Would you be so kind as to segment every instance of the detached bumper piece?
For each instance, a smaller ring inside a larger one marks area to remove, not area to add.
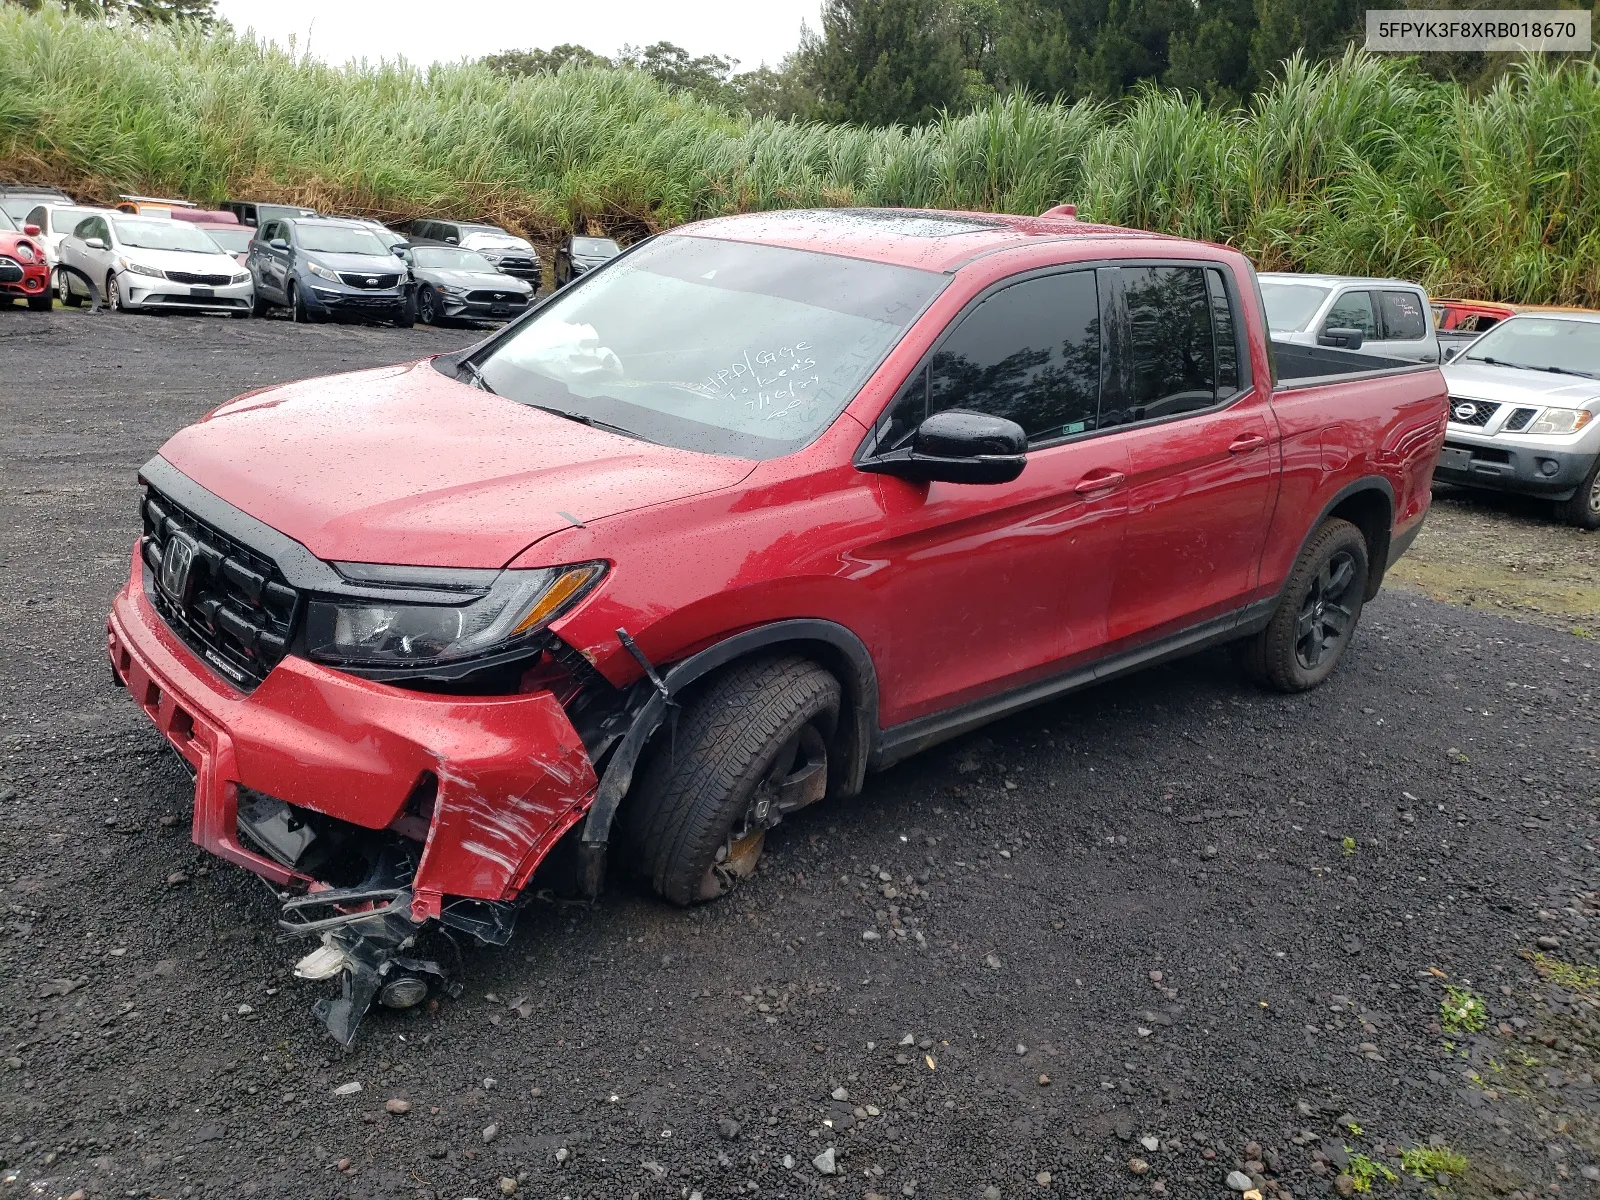
[[[388,1009],[408,1009],[422,1003],[434,990],[457,998],[463,989],[433,960],[411,955],[422,927],[409,917],[410,895],[406,888],[372,889],[315,892],[286,902],[280,927],[289,932],[320,934],[321,945],[296,963],[295,976],[309,981],[341,978],[340,998],[316,1000],[311,1011],[341,1045],[350,1046],[365,1015],[375,1001]],[[334,910],[332,915],[311,916],[321,909]]]

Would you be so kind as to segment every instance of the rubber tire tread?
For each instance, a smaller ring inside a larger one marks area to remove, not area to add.
[[[1328,670],[1315,679],[1307,680],[1296,660],[1294,629],[1305,592],[1323,562],[1339,548],[1351,549],[1362,569],[1351,621],[1352,639],[1364,605],[1362,598],[1370,571],[1367,542],[1361,531],[1349,522],[1332,517],[1320,526],[1305,547],[1290,574],[1267,628],[1235,644],[1235,657],[1247,675],[1260,684],[1285,693],[1297,693],[1320,685],[1343,658],[1343,647]]]
[[[1588,507],[1588,497],[1600,472],[1600,456],[1597,456],[1596,462],[1580,484],[1572,497],[1565,501],[1557,502],[1555,506],[1557,518],[1565,523],[1586,530],[1594,530],[1600,527],[1600,520]]]
[[[660,896],[683,907],[698,902],[700,881],[778,749],[806,724],[826,712],[838,713],[842,691],[836,679],[818,664],[796,655],[737,663],[714,680],[680,717],[674,740],[668,738],[665,726],[655,739],[624,826],[638,866]]]

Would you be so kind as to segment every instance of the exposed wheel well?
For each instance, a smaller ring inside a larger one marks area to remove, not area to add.
[[[834,676],[841,688],[841,706],[829,753],[829,795],[837,797],[849,797],[858,794],[865,775],[865,761],[872,748],[872,735],[876,727],[877,703],[875,680],[863,678],[863,673],[841,648],[827,641],[806,638],[776,640],[752,647],[737,657],[696,678],[683,689],[682,700],[688,704],[715,679],[751,659],[788,655],[799,655],[817,663]]]
[[[1347,521],[1361,530],[1367,545],[1369,564],[1369,573],[1364,599],[1369,600],[1376,596],[1381,586],[1387,563],[1393,517],[1393,507],[1387,494],[1377,486],[1357,491],[1343,498],[1326,514],[1326,518],[1335,518]]]

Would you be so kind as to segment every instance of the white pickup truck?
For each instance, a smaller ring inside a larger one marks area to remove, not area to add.
[[[1273,341],[1345,349],[1391,359],[1428,363],[1441,362],[1440,346],[1430,314],[1428,295],[1419,285],[1402,280],[1290,273],[1261,273],[1258,278]]]

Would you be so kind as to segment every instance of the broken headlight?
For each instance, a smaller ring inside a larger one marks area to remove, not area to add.
[[[363,564],[336,564],[345,577],[368,587],[393,588],[410,593],[394,600],[323,597],[311,599],[307,612],[307,652],[315,659],[354,665],[401,667],[460,661],[511,648],[539,631],[588,592],[604,572],[603,564],[589,563],[575,566],[493,572],[437,572]],[[444,602],[417,602],[417,591],[443,593]],[[448,602],[451,591],[460,595],[459,602]],[[492,583],[476,582],[492,574]]]

